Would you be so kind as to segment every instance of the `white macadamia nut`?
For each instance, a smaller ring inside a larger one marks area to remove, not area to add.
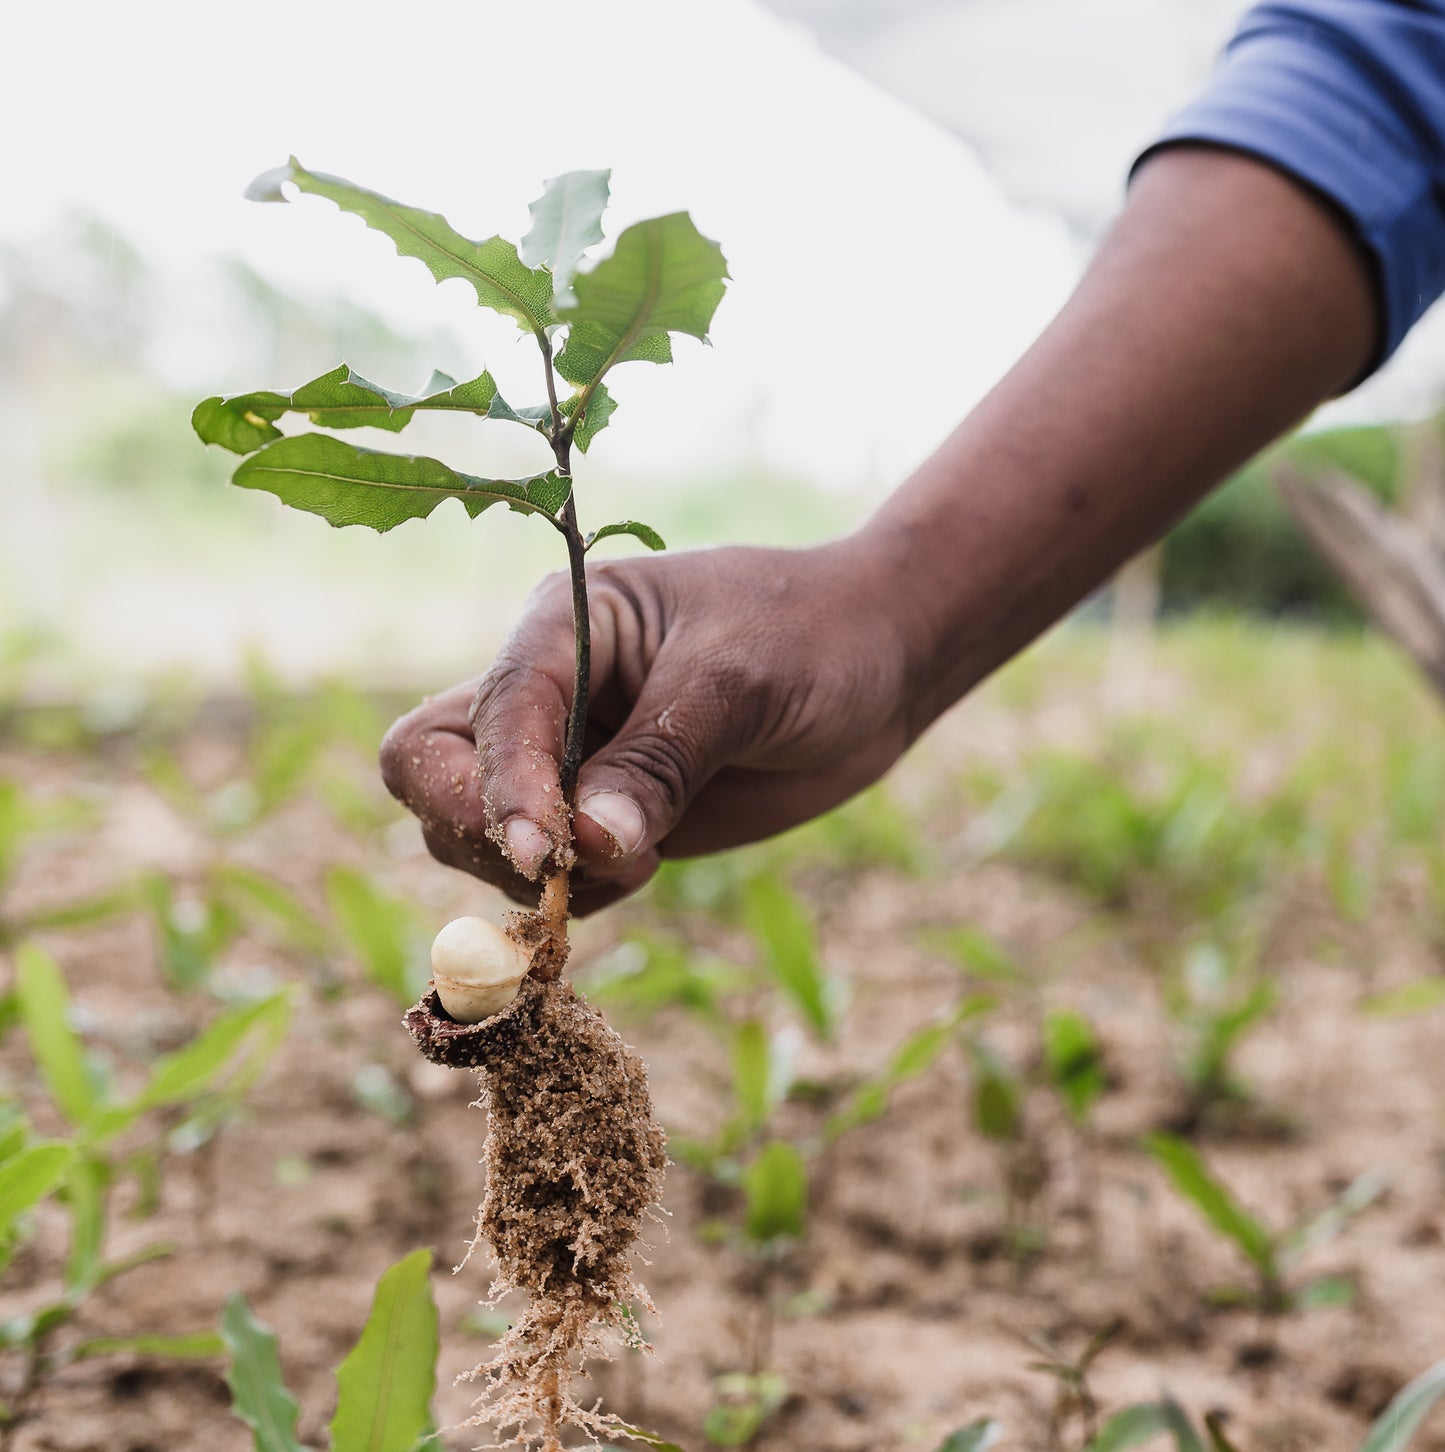
[[[442,1006],[455,1021],[475,1024],[501,1011],[514,999],[531,965],[531,954],[491,922],[477,917],[462,917],[448,923],[436,936],[430,953],[433,979]]]

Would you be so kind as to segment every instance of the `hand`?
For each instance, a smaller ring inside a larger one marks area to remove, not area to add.
[[[600,564],[588,569],[592,632],[590,720],[575,821],[574,912],[592,912],[640,888],[664,857],[697,855],[758,840],[810,819],[847,799],[887,771],[910,740],[906,655],[899,630],[858,539],[806,550],[735,548]],[[381,748],[382,773],[390,791],[419,817],[432,855],[503,888],[518,901],[536,902],[535,879],[570,839],[557,779],[574,670],[570,590],[560,574],[540,585],[486,676],[437,695],[393,725]]]

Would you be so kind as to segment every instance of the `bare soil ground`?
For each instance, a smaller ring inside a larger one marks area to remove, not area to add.
[[[771,1265],[752,1263],[708,1228],[736,1211],[730,1195],[681,1165],[668,1172],[668,1223],[641,1274],[662,1315],[645,1323],[657,1356],[624,1355],[594,1377],[608,1408],[696,1450],[717,1375],[752,1367],[781,1372],[789,1398],[755,1444],[771,1452],[931,1452],[954,1427],[988,1414],[1003,1421],[1005,1452],[1045,1450],[1055,1391],[1023,1337],[1040,1331],[1076,1351],[1104,1324],[1121,1323],[1092,1380],[1105,1409],[1172,1389],[1193,1413],[1225,1409],[1231,1434],[1251,1452],[1350,1451],[1394,1390],[1445,1352],[1445,1013],[1386,1018],[1361,1012],[1364,992],[1441,970],[1412,879],[1387,880],[1369,922],[1347,931],[1307,874],[1279,883],[1270,966],[1282,986],[1280,1007],[1245,1046],[1240,1066],[1263,1106],[1252,1131],[1201,1140],[1211,1164],[1261,1217],[1280,1225],[1323,1205],[1359,1172],[1377,1167],[1390,1178],[1384,1198],[1306,1266],[1356,1278],[1355,1303],[1272,1319],[1207,1303],[1208,1288],[1242,1277],[1238,1258],[1169,1188],[1137,1139],[1176,1114],[1175,1037],[1159,993],[1160,944],[1192,930],[1141,907],[1113,915],[1040,868],[968,856],[954,781],[980,753],[1007,761],[1010,740],[1056,735],[1090,751],[1092,712],[1055,697],[1019,702],[995,693],[947,723],[904,768],[896,789],[937,848],[930,871],[801,862],[794,878],[817,914],[827,962],[851,982],[853,1001],[836,1044],[805,1048],[806,1079],[835,1088],[882,1066],[894,1044],[960,992],[960,971],[920,944],[920,928],[974,925],[1029,963],[1050,964],[1043,1000],[1084,1009],[1104,1037],[1112,1083],[1086,1136],[1042,1098],[1029,1101],[1041,1249],[1021,1262],[1001,1235],[1001,1154],[969,1128],[967,1063],[955,1054],[899,1093],[888,1115],[840,1140],[814,1167],[808,1237]],[[335,1393],[331,1371],[359,1332],[377,1275],[417,1245],[436,1247],[443,1344],[438,1409],[447,1423],[466,1417],[471,1393],[450,1379],[488,1355],[489,1337],[463,1328],[491,1276],[480,1254],[456,1277],[479,1198],[483,1121],[470,1079],[420,1062],[401,1027],[399,1007],[341,964],[342,992],[323,993],[316,968],[246,938],[226,954],[222,981],[296,977],[309,983],[298,1025],[238,1122],[209,1151],[168,1157],[158,1206],[148,1219],[115,1218],[110,1255],[166,1238],[177,1252],[115,1280],[84,1309],[77,1336],[208,1329],[234,1287],[279,1332],[284,1369],[303,1406],[302,1439],[322,1447]],[[100,815],[85,833],[39,842],[22,859],[3,908],[10,913],[85,896],[149,867],[188,881],[216,849],[145,778],[124,740],[85,754],[0,742],[0,770],[41,795],[95,790]],[[13,1440],[13,1452],[241,1452],[251,1434],[229,1415],[222,1367],[102,1357],[59,1373]],[[149,924],[134,915],[93,928],[41,935],[65,969],[86,1033],[121,1065],[182,1040],[210,1011],[204,997],[179,997],[160,980]],[[304,794],[227,849],[284,880],[320,911],[322,875],[336,862],[363,864],[436,915],[499,908],[488,892],[429,862],[409,824],[360,840]],[[649,1063],[658,1111],[668,1127],[698,1136],[718,1127],[728,1072],[726,1046],[694,1017],[671,1007],[620,1026]],[[723,955],[749,952],[740,930],[692,911],[663,916],[645,901],[580,926],[576,978],[630,932],[666,930]],[[66,1221],[52,1208],[0,1286],[0,1317],[21,1313],[58,1292]],[[383,1064],[415,1102],[410,1122],[394,1125],[358,1104],[352,1081],[363,1064]],[[183,737],[178,753],[198,780],[222,781],[240,758],[234,735],[210,726]],[[23,1038],[13,1030],[0,1046],[0,1084],[40,1101]],[[1026,1062],[1035,1032],[1023,1007],[1001,1017],[997,1042]],[[1415,1443],[1424,1452],[1445,1450],[1445,1413]],[[782,1121],[804,1133],[817,1111],[798,1103]]]

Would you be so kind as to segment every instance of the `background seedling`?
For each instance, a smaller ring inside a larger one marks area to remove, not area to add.
[[[429,1281],[432,1253],[419,1249],[395,1263],[378,1281],[369,1315],[358,1340],[336,1371],[337,1403],[330,1427],[331,1452],[441,1452],[431,1411],[438,1350],[438,1316]],[[256,1318],[238,1292],[230,1297],[220,1323],[220,1334],[229,1357],[228,1382],[232,1391],[234,1413],[252,1429],[256,1452],[304,1452],[295,1432],[301,1408],[283,1380],[274,1333]]]
[[[1270,1316],[1313,1306],[1347,1303],[1353,1298],[1353,1285],[1341,1276],[1324,1276],[1296,1282],[1293,1277],[1300,1261],[1310,1251],[1329,1242],[1382,1195],[1386,1183],[1381,1175],[1370,1171],[1358,1177],[1331,1205],[1315,1216],[1283,1232],[1273,1231],[1246,1210],[1186,1141],[1174,1136],[1159,1133],[1148,1136],[1144,1144],[1168,1175],[1176,1190],[1192,1203],[1209,1224],[1238,1248],[1256,1273],[1253,1287],[1226,1287],[1211,1293],[1214,1301],[1250,1305]]]
[[[25,1420],[40,1389],[58,1369],[85,1357],[130,1349],[148,1356],[214,1355],[210,1341],[190,1335],[170,1336],[157,1332],[137,1338],[91,1338],[56,1348],[55,1338],[99,1288],[135,1266],[173,1252],[170,1243],[153,1243],[114,1261],[105,1258],[113,1188],[128,1176],[139,1180],[141,1211],[156,1200],[154,1184],[167,1148],[205,1143],[233,1115],[287,1032],[294,1000],[287,990],[220,1015],[188,1045],[153,1062],[138,1090],[125,1094],[70,1026],[70,996],[56,963],[35,946],[23,944],[17,954],[17,1002],[34,1060],[53,1107],[70,1131],[65,1139],[36,1139],[18,1105],[11,1103],[0,1145],[0,1246],[6,1257],[24,1230],[24,1216],[51,1195],[63,1203],[70,1221],[70,1247],[60,1297],[0,1324],[0,1347],[23,1359],[18,1385],[1,1425],[11,1431]],[[139,1127],[150,1131],[138,1145],[132,1132]]]

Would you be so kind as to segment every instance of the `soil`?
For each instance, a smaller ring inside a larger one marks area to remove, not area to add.
[[[1233,1438],[1252,1452],[1350,1451],[1393,1392],[1445,1352],[1445,1081],[1441,1013],[1388,1018],[1361,1013],[1363,994],[1439,970],[1436,947],[1421,925],[1418,883],[1390,880],[1370,923],[1347,931],[1307,875],[1280,882],[1272,956],[1281,1006],[1244,1046],[1239,1069],[1258,1092],[1261,1112],[1199,1146],[1242,1199],[1272,1224],[1292,1223],[1369,1168],[1389,1176],[1384,1198],[1302,1267],[1356,1278],[1355,1303],[1275,1318],[1209,1304],[1208,1290],[1243,1277],[1238,1258],[1167,1186],[1137,1137],[1179,1115],[1175,1033],[1161,1003],[1158,942],[1190,928],[1142,910],[1114,914],[1039,868],[971,856],[953,783],[982,750],[1006,760],[1005,740],[1062,729],[1085,752],[1093,729],[1061,702],[1019,705],[990,696],[945,725],[902,770],[895,787],[939,850],[929,873],[803,861],[794,878],[818,917],[825,958],[851,985],[852,1003],[833,1045],[804,1044],[800,1071],[822,1100],[882,1065],[907,1033],[960,993],[960,971],[920,944],[920,929],[972,924],[1028,963],[1051,964],[1042,999],[1083,1009],[1104,1037],[1111,1081],[1088,1134],[1077,1133],[1044,1095],[1028,1102],[1037,1251],[1021,1260],[1004,1234],[1002,1157],[969,1128],[967,1063],[954,1054],[898,1093],[888,1115],[847,1135],[813,1167],[808,1237],[772,1262],[749,1261],[715,1229],[738,1218],[734,1194],[681,1164],[667,1173],[666,1223],[639,1272],[661,1313],[642,1320],[656,1357],[624,1352],[592,1377],[606,1407],[697,1452],[720,1374],[769,1369],[786,1379],[787,1400],[754,1445],[769,1452],[932,1452],[952,1429],[986,1415],[1004,1423],[1003,1452],[1046,1449],[1056,1391],[1026,1337],[1042,1334],[1075,1353],[1104,1325],[1120,1323],[1090,1382],[1105,1410],[1171,1389],[1195,1415],[1220,1408]],[[493,1353],[493,1338],[469,1319],[497,1270],[484,1249],[457,1275],[481,1197],[484,1126],[472,1076],[422,1061],[401,1024],[401,1009],[341,960],[325,966],[253,937],[228,950],[216,983],[232,990],[286,978],[307,984],[299,1023],[238,1121],[209,1150],[168,1156],[154,1213],[113,1219],[109,1255],[168,1239],[177,1252],[119,1277],[88,1302],[69,1337],[209,1329],[234,1288],[278,1331],[285,1374],[303,1406],[302,1440],[323,1447],[335,1392],[331,1372],[359,1333],[379,1273],[417,1245],[436,1247],[443,1342],[437,1410],[446,1424],[464,1421],[477,1388],[451,1381]],[[220,849],[147,781],[137,744],[118,739],[76,752],[0,740],[0,770],[42,797],[84,791],[97,803],[91,826],[29,846],[0,905],[0,917],[85,897],[151,868],[188,882],[219,851],[280,876],[320,912],[323,873],[337,862],[363,866],[443,920],[502,907],[488,891],[429,861],[414,828],[401,820],[358,838],[305,793]],[[57,1373],[13,1438],[13,1452],[243,1452],[251,1434],[229,1415],[222,1367],[110,1356]],[[204,994],[177,995],[162,982],[147,921],[131,916],[42,936],[71,982],[80,1025],[125,1080],[148,1055],[182,1041],[214,1010]],[[694,1015],[668,1006],[645,1018],[613,1017],[648,1065],[657,1113],[674,1134],[715,1133],[727,1109],[728,1047]],[[637,930],[664,931],[741,960],[747,935],[698,912],[664,913],[644,900],[579,926],[571,971],[585,995],[590,964]],[[65,1217],[51,1206],[0,1284],[0,1318],[55,1296],[65,1249]],[[197,780],[222,783],[242,759],[236,732],[205,724],[179,738],[175,754]],[[395,1124],[360,1105],[352,1084],[363,1066],[382,1065],[413,1103],[410,1122]],[[41,1129],[59,1129],[44,1107],[20,1033],[0,1042],[2,1081],[32,1103]],[[1037,1008],[1008,1008],[990,1031],[1003,1052],[1028,1060]],[[816,1101],[786,1105],[781,1128],[803,1136],[819,1121]],[[1437,1412],[1413,1444],[1421,1452],[1445,1450],[1445,1412]],[[474,1430],[447,1434],[449,1450],[487,1440]],[[6,1399],[18,1370],[11,1356],[0,1370]],[[138,1191],[125,1182],[116,1203],[134,1211]]]

